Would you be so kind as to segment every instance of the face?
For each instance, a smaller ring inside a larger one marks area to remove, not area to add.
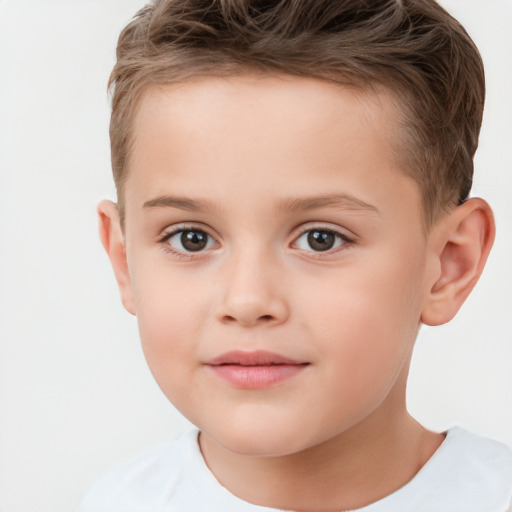
[[[272,456],[297,453],[343,435],[404,402],[405,378],[420,319],[426,280],[425,259],[427,241],[422,222],[420,191],[416,183],[399,170],[394,158],[391,141],[396,133],[392,100],[383,93],[370,95],[306,78],[241,76],[227,79],[204,79],[191,83],[152,89],[145,94],[135,121],[133,153],[126,185],[126,215],[125,234],[129,279],[123,302],[137,315],[144,352],[154,376],[167,397],[217,445],[239,454]]]

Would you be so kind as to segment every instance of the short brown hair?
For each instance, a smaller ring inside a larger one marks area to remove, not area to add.
[[[473,157],[477,147],[482,117],[485,92],[483,65],[478,50],[462,26],[433,0],[156,0],[139,11],[121,33],[117,48],[117,61],[111,75],[112,111],[110,130],[113,169],[122,219],[124,214],[123,191],[129,161],[133,120],[142,94],[149,86],[177,83],[203,76],[229,76],[248,72],[279,73],[316,78],[340,84],[368,89],[376,85],[387,87],[401,108],[403,135],[396,141],[402,169],[419,183],[423,196],[426,224],[431,225],[441,211],[464,201],[468,196],[472,185]]]

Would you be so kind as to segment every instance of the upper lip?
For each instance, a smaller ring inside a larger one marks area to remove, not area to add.
[[[207,361],[205,364],[213,366],[228,365],[254,366],[277,365],[300,365],[307,364],[307,362],[293,359],[284,356],[273,352],[263,350],[251,351],[244,351],[237,350],[224,353]]]

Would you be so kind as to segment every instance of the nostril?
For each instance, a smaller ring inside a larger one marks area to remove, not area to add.
[[[231,315],[225,315],[222,320],[226,323],[239,323],[245,325],[255,325],[259,323],[268,323],[274,320],[276,318],[273,316],[268,314],[266,315],[262,315],[252,320],[246,318],[233,316]]]

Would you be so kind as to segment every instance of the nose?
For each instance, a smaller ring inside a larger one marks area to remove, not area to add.
[[[284,285],[279,279],[279,271],[266,259],[253,256],[247,258],[240,256],[226,270],[223,277],[222,292],[217,311],[217,319],[225,324],[234,324],[244,327],[251,327],[259,325],[275,326],[284,323],[289,315],[289,309],[284,294]]]

